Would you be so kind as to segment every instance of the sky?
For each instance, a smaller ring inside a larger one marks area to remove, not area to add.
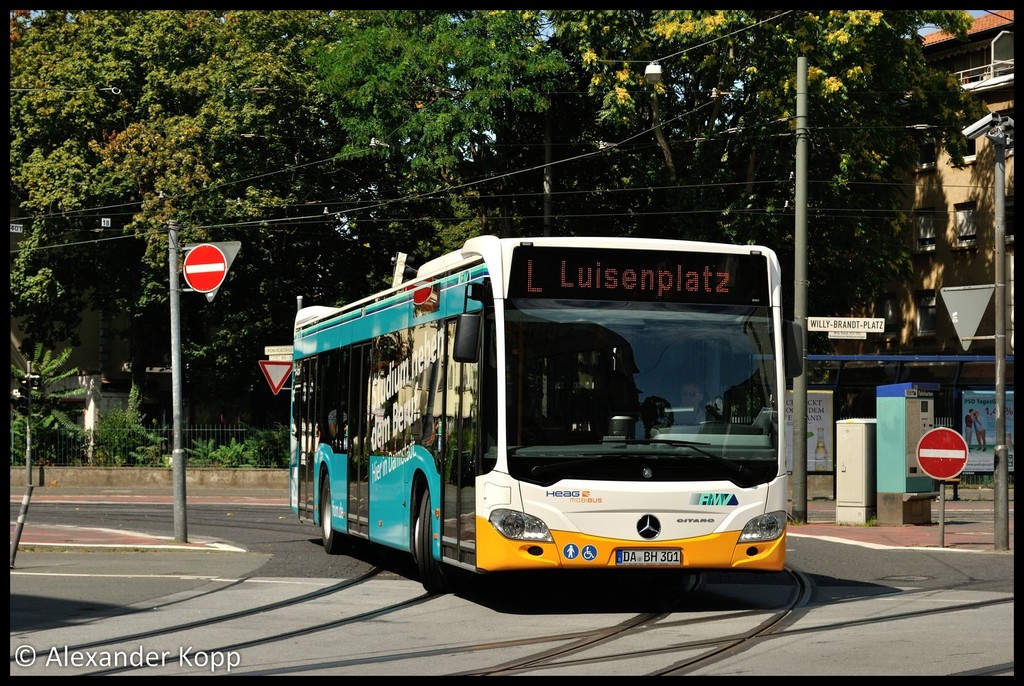
[[[976,18],[985,14],[988,12],[994,12],[999,10],[965,10],[972,16]],[[934,25],[928,25],[921,28],[919,32],[920,35],[925,35],[935,31],[939,28]]]

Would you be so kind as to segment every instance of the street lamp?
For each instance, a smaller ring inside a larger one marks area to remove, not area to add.
[[[656,62],[652,62],[645,68],[645,79],[648,84],[656,84],[661,81],[662,73],[662,67]]]
[[[992,113],[962,130],[963,135],[974,141],[984,134],[991,141],[994,153],[994,194],[995,217],[994,225],[995,337],[995,376],[996,444],[994,452],[994,547],[998,550],[1009,549],[1008,488],[1008,448],[1006,444],[1005,407],[1005,375],[1006,341],[1005,310],[1006,304],[1005,265],[1005,150],[1012,135],[1014,126],[1013,119],[996,113]]]

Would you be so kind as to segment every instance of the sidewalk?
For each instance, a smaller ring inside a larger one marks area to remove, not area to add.
[[[1012,552],[1014,548],[1014,506],[1012,488],[1009,493],[1008,514],[1008,551],[995,551],[995,514],[991,489],[960,489],[960,500],[955,500],[947,493],[944,523],[939,518],[940,502],[936,499],[931,502],[931,524],[867,525],[836,524],[834,500],[828,499],[812,499],[807,502],[807,523],[789,524],[788,535],[794,537],[813,537],[878,548],[930,548],[966,551]],[[79,527],[71,525],[38,525],[32,523],[31,503],[48,502],[128,502],[173,505],[173,494],[164,489],[93,487],[67,488],[37,487],[33,491],[19,540],[19,551],[27,547],[165,549],[201,549],[239,552],[228,542],[194,539],[186,543],[175,543],[172,537],[160,537],[132,531]],[[288,508],[288,497],[279,491],[229,488],[194,488],[186,494],[186,503],[214,503],[255,505]],[[11,504],[23,503],[26,487],[12,485],[10,490]],[[14,540],[17,522],[12,518],[10,529],[10,542]]]
[[[808,536],[879,548],[929,548],[995,552],[995,505],[991,489],[959,489],[959,500],[952,500],[948,489],[944,505],[938,498],[931,501],[931,524],[880,525],[869,523],[861,525],[836,523],[836,502],[830,499],[814,499],[807,502],[807,523],[789,525],[788,536]],[[1013,490],[1009,489],[1007,526],[1008,534],[1008,552],[1012,553],[1014,546],[1014,511]],[[940,516],[940,507],[944,507],[944,521]]]

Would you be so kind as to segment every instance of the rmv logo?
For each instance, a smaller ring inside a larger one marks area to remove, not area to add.
[[[737,498],[734,494],[726,493],[698,493],[691,495],[691,501],[692,505],[713,506],[735,506],[739,504]]]

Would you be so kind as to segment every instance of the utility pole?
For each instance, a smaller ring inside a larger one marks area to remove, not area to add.
[[[27,515],[34,486],[32,482],[31,452],[32,448],[31,429],[32,420],[31,405],[32,388],[34,379],[31,360],[27,365],[25,389],[27,393],[25,409],[26,428],[25,433],[26,446],[25,451],[26,473],[26,492],[23,497],[10,549],[10,569],[14,568],[17,551]]]
[[[169,295],[170,309],[172,384],[172,478],[175,542],[188,543],[185,488],[186,476],[185,454],[182,445],[182,375],[180,325],[180,292],[178,276],[179,264],[178,225],[175,220],[168,220]]]
[[[996,443],[994,454],[994,549],[999,550],[1009,550],[1009,514],[1008,499],[1009,487],[1008,448],[1006,440],[1006,392],[1005,387],[1006,339],[1005,214],[1005,150],[1008,137],[1013,133],[1013,120],[1005,117],[986,134],[992,144],[994,155],[994,194],[995,214],[994,230],[995,331],[995,377]]]
[[[552,156],[552,134],[551,113],[550,109],[546,116],[545,123],[545,165],[543,175],[543,235],[547,237],[552,235],[552,201],[553,183]]]
[[[973,141],[984,135],[989,139],[993,150],[994,170],[993,178],[994,190],[994,251],[995,330],[994,335],[996,439],[994,450],[994,501],[993,505],[994,525],[994,549],[999,550],[1009,550],[1009,488],[1008,449],[1006,438],[1005,364],[1006,360],[1006,277],[1005,226],[1005,151],[1014,131],[1014,122],[1012,118],[992,112],[986,117],[963,129],[962,133]]]
[[[807,58],[800,55],[797,62],[797,74],[795,188],[794,279],[794,320],[802,337],[801,353],[803,357],[801,376],[793,378],[792,435],[792,476],[791,483],[792,517],[794,521],[807,522],[807,394],[806,386],[807,332],[806,322],[807,276],[807,172],[808,140],[807,117]]]

